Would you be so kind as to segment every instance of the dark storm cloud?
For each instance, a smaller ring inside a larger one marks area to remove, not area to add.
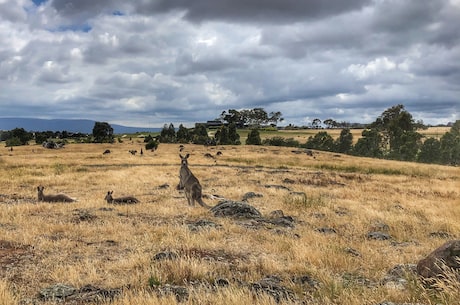
[[[280,23],[291,22],[296,22],[311,18],[320,18],[343,13],[352,10],[358,10],[371,2],[367,0],[355,0],[351,1],[335,0],[324,1],[320,0],[301,1],[297,0],[254,0],[250,1],[244,0],[226,0],[218,1],[198,0],[194,1],[182,0],[158,0],[156,1],[144,1],[140,4],[136,8],[139,13],[152,13],[163,12],[173,10],[180,10],[185,12],[185,17],[194,22],[201,22],[209,20],[222,20],[231,21]]]

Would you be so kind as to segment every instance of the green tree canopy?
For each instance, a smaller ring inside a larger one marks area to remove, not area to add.
[[[419,162],[428,163],[436,163],[440,162],[441,154],[441,145],[440,141],[434,138],[429,138],[424,141],[424,142],[421,147],[420,151],[417,157],[417,161]]]
[[[441,138],[440,142],[441,150],[441,161],[443,164],[460,165],[460,120],[457,120],[452,126],[450,131],[445,133]]]
[[[176,143],[176,132],[173,123],[168,124],[170,125],[164,124],[164,126],[160,133],[160,142],[163,143]]]
[[[259,131],[257,130],[259,129],[251,129],[246,140],[246,144],[249,145],[261,145],[262,143]]]
[[[312,136],[308,138],[305,146],[310,149],[314,149],[326,151],[333,151],[334,143],[334,141],[331,135],[330,135],[325,131],[321,131]]]
[[[95,122],[95,124],[93,128],[93,132],[94,142],[97,143],[112,143],[114,142],[113,129],[108,122]]]
[[[183,124],[180,124],[178,130],[176,134],[177,142],[180,143],[188,143],[192,140],[192,136],[190,131],[185,127],[184,128]]]
[[[356,155],[368,157],[381,158],[383,155],[381,148],[381,143],[382,141],[380,133],[374,129],[367,129],[362,132],[362,138],[358,139],[358,140],[354,147],[353,152]]]
[[[350,153],[353,147],[353,136],[349,128],[345,128],[343,129],[342,129],[339,137],[334,143],[334,147],[336,152],[343,153],[348,154],[346,153]]]

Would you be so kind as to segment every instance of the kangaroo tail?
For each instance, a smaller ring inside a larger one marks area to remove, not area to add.
[[[208,205],[203,201],[201,197],[199,197],[198,199],[197,197],[197,202],[203,207],[210,209],[212,208],[212,207]]]

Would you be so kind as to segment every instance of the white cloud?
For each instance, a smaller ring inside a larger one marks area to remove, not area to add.
[[[411,1],[395,2],[362,0],[348,1],[284,1],[265,1],[261,6],[258,0],[216,1],[124,1],[117,0],[83,1],[57,0],[43,2],[38,8],[30,1],[0,0],[0,105],[3,116],[30,115],[30,106],[35,104],[37,117],[49,116],[53,113],[71,118],[86,118],[98,120],[110,120],[138,125],[139,120],[161,128],[164,123],[200,122],[217,117],[223,110],[262,107],[268,111],[281,111],[285,120],[283,124],[302,124],[305,117],[326,119],[333,116],[336,120],[354,122],[371,118],[397,103],[402,103],[424,120],[451,121],[454,107],[458,107],[460,92],[460,37],[456,30],[460,25],[460,9],[458,1]]]

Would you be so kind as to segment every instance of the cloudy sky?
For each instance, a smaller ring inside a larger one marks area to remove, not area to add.
[[[416,119],[428,124],[443,124],[460,119],[460,0],[173,0],[0,0],[0,117],[17,117],[87,119],[131,126],[158,127],[171,123],[191,127],[196,123],[217,118],[223,110],[263,108],[268,112],[281,111],[284,118],[282,124],[307,125],[315,118],[364,123],[371,122],[386,109],[401,103]]]

